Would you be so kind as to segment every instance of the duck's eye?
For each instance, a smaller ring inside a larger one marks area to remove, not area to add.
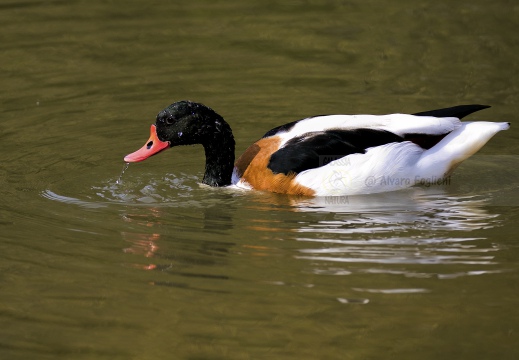
[[[172,125],[174,123],[175,119],[173,118],[166,118],[165,122],[167,126],[168,125]]]

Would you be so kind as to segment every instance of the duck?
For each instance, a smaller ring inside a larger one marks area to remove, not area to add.
[[[232,187],[301,196],[342,196],[393,191],[417,185],[443,184],[457,166],[479,150],[497,133],[510,127],[508,122],[460,121],[472,113],[491,107],[486,105],[463,105],[409,114],[396,113],[384,115],[318,115],[290,122],[267,131],[262,137],[247,148],[235,162],[235,141],[230,125],[214,110],[200,103],[184,100],[173,103],[158,113],[155,123],[151,125],[149,139],[140,149],[125,156],[124,161],[128,163],[139,162],[175,146],[201,144],[205,150],[206,164],[202,183],[214,187]]]

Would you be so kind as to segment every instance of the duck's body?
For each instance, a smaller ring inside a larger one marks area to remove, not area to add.
[[[489,106],[475,105],[466,105],[414,114],[368,115],[333,115],[312,117],[283,125],[269,131],[259,140],[253,144],[234,162],[234,139],[229,125],[214,111],[200,104],[184,101],[173,104],[158,114],[156,124],[152,126],[150,139],[143,148],[125,157],[126,162],[140,161],[169,147],[199,143],[204,146],[206,155],[206,170],[203,182],[212,186],[224,186],[233,185],[244,188],[290,194],[314,196],[363,194],[396,190],[422,183],[440,183],[461,162],[476,152],[496,133],[509,127],[509,123],[475,122],[460,122],[461,118]]]

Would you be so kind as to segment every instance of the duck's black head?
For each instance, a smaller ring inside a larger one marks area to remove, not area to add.
[[[210,108],[201,104],[188,101],[179,101],[167,107],[158,114],[155,122],[157,137],[162,141],[169,141],[171,147],[179,145],[204,144],[212,142],[219,133],[231,131],[229,125],[225,122],[223,118]]]
[[[151,126],[150,137],[144,146],[135,152],[128,155],[123,159],[127,162],[136,162],[144,160],[170,147],[182,145],[203,144],[206,155],[206,172],[203,182],[215,186],[229,185],[230,181],[234,159],[234,150],[235,144],[231,129],[222,117],[205,105],[188,101],[179,101],[168,106],[157,115],[156,122]]]
[[[156,122],[151,126],[150,133],[150,137],[146,143],[142,148],[135,152],[126,156],[124,160],[128,162],[136,162],[141,161],[170,147],[182,145],[202,144],[206,148],[216,149],[221,145],[229,146],[232,143],[232,149],[234,153],[234,139],[230,127],[221,116],[207,106],[201,104],[188,101],[179,101],[168,106],[157,115]]]

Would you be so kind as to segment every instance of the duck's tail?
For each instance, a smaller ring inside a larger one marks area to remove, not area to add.
[[[422,154],[417,164],[417,169],[419,173],[424,179],[447,177],[463,161],[474,154],[480,149],[499,131],[506,130],[510,127],[510,123],[502,122],[498,123],[494,122],[463,122],[461,126],[447,135],[437,144]]]

